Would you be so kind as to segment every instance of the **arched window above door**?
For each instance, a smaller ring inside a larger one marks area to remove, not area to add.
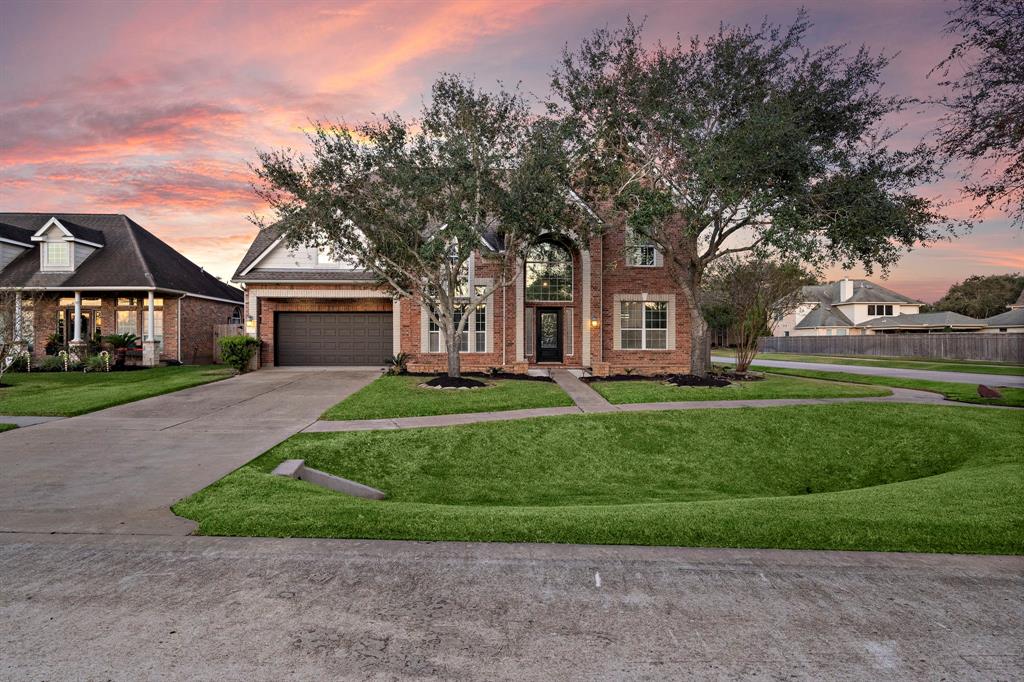
[[[531,246],[527,253],[525,266],[526,300],[544,302],[571,302],[573,298],[573,271],[572,256],[568,249],[556,242],[541,242]]]

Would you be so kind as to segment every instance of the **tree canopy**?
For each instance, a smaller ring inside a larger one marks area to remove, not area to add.
[[[418,296],[445,339],[451,376],[460,375],[459,347],[473,309],[510,280],[523,250],[537,235],[547,230],[585,229],[584,213],[565,200],[565,157],[556,126],[546,119],[533,117],[519,92],[485,92],[463,77],[444,74],[434,84],[420,117],[411,121],[393,113],[356,126],[317,122],[308,137],[312,152],[307,157],[288,150],[262,152],[255,168],[257,193],[274,209],[274,228],[282,231],[288,245],[318,245],[374,274],[403,296]],[[486,286],[477,286],[473,276],[475,251],[493,262],[497,273]]]
[[[707,38],[653,45],[643,42],[642,27],[629,21],[623,30],[598,30],[575,49],[567,48],[553,74],[551,111],[567,124],[573,161],[572,189],[608,224],[626,225],[656,245],[686,292],[686,306],[693,321],[693,372],[702,373],[710,365],[700,308],[700,283],[707,266],[730,253],[769,249],[786,260],[888,269],[908,249],[942,238],[952,226],[934,202],[915,190],[938,175],[935,151],[923,143],[901,149],[885,120],[910,106],[910,99],[880,93],[882,73],[890,59],[861,49],[848,56],[841,45],[812,49],[804,44],[810,23],[802,11],[787,28],[764,23],[759,28],[726,26]]]
[[[981,320],[1007,311],[1007,306],[1015,302],[1024,288],[1024,275],[1018,273],[986,276],[978,275],[971,276],[951,286],[946,294],[934,304],[926,307],[926,311],[951,311]]]
[[[952,92],[940,102],[946,109],[939,126],[939,143],[947,158],[967,160],[963,178],[967,183],[964,192],[978,202],[977,213],[993,207],[1005,209],[1015,226],[1024,229],[1024,0],[963,0],[959,6],[950,11],[945,33],[957,36],[958,40],[947,56],[933,71],[941,76],[941,85],[947,86]]]

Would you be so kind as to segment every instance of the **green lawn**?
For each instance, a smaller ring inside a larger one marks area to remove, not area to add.
[[[1024,388],[998,388],[1003,395],[1003,399],[988,399],[980,397],[977,392],[977,385],[971,384],[875,376],[838,372],[768,367],[759,367],[754,364],[753,369],[791,376],[882,386],[922,390],[940,393],[950,400],[980,404],[1024,407]]]
[[[763,381],[737,382],[722,388],[674,386],[663,381],[639,379],[632,381],[594,381],[588,384],[612,404],[657,402],[756,399],[859,397],[882,396],[890,395],[891,391],[881,388],[873,388],[790,377],[767,375]]]
[[[343,420],[389,418],[437,415],[561,406],[571,406],[573,402],[566,393],[553,382],[502,379],[486,381],[492,386],[483,389],[451,390],[424,388],[419,386],[430,378],[422,376],[382,376],[369,385],[326,411],[321,418],[325,420]]]
[[[202,534],[478,541],[494,541],[877,550],[981,553],[1024,553],[1024,412],[955,407],[888,404],[846,404],[838,405],[570,416],[431,429],[297,435],[174,507],[174,512],[198,522]],[[308,465],[383,489],[390,499],[378,502],[354,498],[269,473],[282,459],[304,458]]]
[[[941,361],[892,358],[840,357],[795,354],[787,353],[759,353],[756,359],[835,364],[855,366],[867,366],[939,371],[1018,376],[1024,376],[1024,366],[1007,363],[995,363],[975,361],[965,361],[945,360]],[[736,357],[733,349],[715,349],[711,354],[729,357]]]
[[[4,424],[0,423],[0,432],[11,430],[17,427],[13,424]]]
[[[233,375],[233,370],[208,366],[177,366],[120,372],[52,372],[8,373],[4,375],[4,383],[10,385],[0,388],[0,415],[74,416],[223,379]]]

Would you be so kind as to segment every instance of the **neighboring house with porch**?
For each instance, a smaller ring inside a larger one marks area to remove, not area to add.
[[[559,367],[589,369],[596,374],[620,373],[628,369],[643,373],[688,371],[690,358],[690,322],[683,305],[683,294],[664,259],[653,245],[628,239],[624,229],[611,229],[581,244],[567,236],[551,235],[533,245],[512,284],[497,289],[474,311],[463,340],[462,366],[467,371],[495,368],[522,373],[531,369]],[[381,365],[391,354],[407,353],[412,371],[445,371],[446,359],[443,336],[431,321],[420,300],[399,297],[375,277],[314,248],[289,249],[273,227],[259,231],[231,280],[245,285],[246,331],[261,339],[260,365]],[[473,281],[490,285],[497,274],[490,255],[502,250],[500,235],[483,238],[480,251],[474,254]]]
[[[798,305],[789,313],[781,318],[774,327],[774,336],[812,336],[857,335],[874,333],[872,321],[897,316],[917,315],[923,303],[864,279],[844,279],[826,284],[805,286],[801,289]]]
[[[118,214],[0,213],[0,288],[23,291],[22,306],[31,306],[31,314],[19,315],[18,335],[29,344],[34,357],[43,357],[48,342],[54,337],[71,346],[86,346],[112,333],[129,333],[140,337],[144,364],[152,365],[163,359],[191,363],[203,363],[212,361],[213,325],[241,322],[243,292],[211,275],[126,216]]]

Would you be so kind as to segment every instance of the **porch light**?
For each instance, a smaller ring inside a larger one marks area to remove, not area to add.
[[[590,326],[593,330],[598,328],[600,324],[599,320],[595,318],[590,320]]]

